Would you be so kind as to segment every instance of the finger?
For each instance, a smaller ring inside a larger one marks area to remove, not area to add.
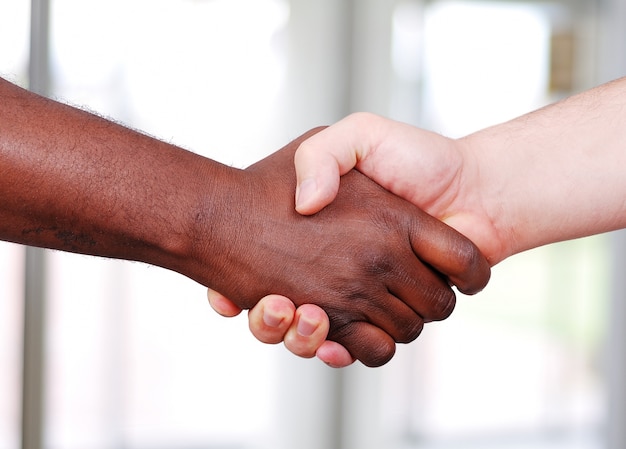
[[[284,343],[288,350],[301,357],[310,358],[314,356],[319,347],[323,344],[327,337],[330,325],[328,317],[324,311],[317,306],[310,304],[305,304],[297,308],[295,319],[284,337]]]
[[[240,308],[227,298],[221,294],[213,290],[209,289],[207,291],[207,296],[209,303],[214,310],[219,314],[226,317],[232,317],[236,316],[240,313],[242,309]]]
[[[316,352],[316,357],[332,368],[342,368],[351,365],[355,360],[346,348],[336,342],[327,340],[320,345]]]
[[[474,294],[482,290],[488,283],[490,276],[490,266],[488,262],[473,243],[453,229],[440,221],[420,211],[425,216],[420,219],[419,224],[415,223],[410,234],[411,244],[417,256],[423,261],[445,276],[451,284],[456,286],[460,291],[466,294]]]
[[[393,254],[395,261],[393,270],[387,270],[385,281],[389,298],[381,296],[371,305],[380,308],[375,314],[367,313],[368,321],[384,329],[399,343],[408,343],[418,337],[421,332],[425,322],[444,320],[454,311],[456,303],[455,293],[444,276],[420,259],[422,252],[416,255],[409,247],[404,250],[396,250]],[[403,310],[402,306],[406,307],[411,313]],[[383,322],[385,318],[392,321],[387,323]],[[395,330],[394,324],[400,327]]]
[[[283,296],[277,295],[268,295],[260,300],[248,313],[249,328],[252,333],[259,341],[270,344],[275,344],[282,341],[294,320],[296,309],[292,301]]]
[[[422,332],[426,316],[431,319],[434,314],[424,303],[432,302],[430,297],[440,293],[438,289],[448,291],[453,296],[451,288],[424,266],[421,273],[417,270],[408,275],[398,271],[404,269],[403,265],[398,263],[397,271],[384,275],[390,291],[385,291],[374,296],[370,293],[367,297],[353,295],[352,306],[362,312],[359,321],[366,322],[382,330],[397,343],[408,343],[416,339]],[[412,259],[407,258],[403,263],[413,266],[420,262],[413,256]],[[330,311],[331,317],[340,316],[340,311]],[[433,278],[427,278],[426,274],[430,274]],[[438,288],[432,286],[435,281]],[[341,322],[339,318],[332,322]],[[390,288],[397,287],[395,291]],[[351,351],[352,346],[347,346]]]
[[[296,196],[296,209],[300,214],[309,215],[317,212],[327,205],[331,203],[336,196],[339,188],[339,178],[357,165],[360,159],[365,158],[373,144],[370,140],[369,127],[365,126],[365,122],[375,117],[371,114],[358,113],[349,116],[304,141],[299,147],[295,154],[294,160],[296,168],[297,181]]]
[[[384,365],[392,358],[395,353],[395,343],[392,337],[378,327],[366,322],[351,322],[337,329],[332,329],[329,335],[329,339],[336,342],[346,348],[350,348],[350,353],[355,359],[360,361],[365,365],[371,367],[376,367]]]

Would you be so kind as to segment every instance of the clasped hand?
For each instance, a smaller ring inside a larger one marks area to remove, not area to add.
[[[489,265],[472,243],[456,231],[402,199],[390,193],[357,171],[353,171],[342,177],[339,192],[334,202],[316,214],[306,217],[295,212],[293,194],[296,183],[293,161],[295,150],[303,140],[316,133],[319,129],[309,132],[272,155],[242,172],[241,190],[232,201],[242,202],[251,213],[243,219],[230,244],[229,254],[246,254],[246,259],[227,264],[230,268],[213,287],[243,309],[252,308],[261,297],[273,293],[288,296],[296,305],[313,304],[321,307],[331,320],[328,339],[344,346],[352,356],[368,366],[378,366],[387,362],[395,353],[395,343],[408,343],[417,338],[425,322],[446,319],[455,307],[455,295],[449,284],[454,283],[462,291],[472,293],[482,289],[489,279]]]

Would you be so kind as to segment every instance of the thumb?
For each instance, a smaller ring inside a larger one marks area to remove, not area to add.
[[[314,148],[307,145],[302,153],[300,152],[301,146],[295,156],[296,173],[297,177],[296,196],[296,211],[303,215],[310,215],[315,213],[332,202],[336,196],[339,188],[341,173],[338,162],[333,155],[326,152],[318,152],[316,147]]]
[[[346,173],[356,166],[369,152],[371,145],[367,128],[359,125],[372,114],[358,113],[349,116],[321,131],[301,143],[295,154],[294,159],[297,179],[296,196],[296,209],[300,214],[309,215],[314,214],[333,201],[337,194],[339,188],[340,176]]]
[[[226,317],[232,317],[236,316],[240,313],[242,309],[229,299],[223,295],[211,289],[207,289],[207,296],[209,303],[214,310],[219,314]]]

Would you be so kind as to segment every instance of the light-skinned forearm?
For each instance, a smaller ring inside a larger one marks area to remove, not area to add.
[[[595,234],[626,227],[626,97],[626,77],[585,92],[508,122],[478,132],[459,140],[465,158],[464,169],[455,204],[484,209],[494,227],[501,247],[490,259],[493,263],[521,251],[550,243]],[[464,220],[462,212],[448,224],[455,226],[455,222]]]

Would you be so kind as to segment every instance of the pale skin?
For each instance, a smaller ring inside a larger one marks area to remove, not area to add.
[[[449,282],[470,293],[483,289],[489,278],[489,264],[469,240],[404,200],[397,198],[356,171],[343,177],[341,190],[332,205],[316,216],[304,217],[294,210],[293,192],[297,182],[292,160],[299,143],[320,130],[313,130],[245,170],[234,169],[94,115],[31,93],[0,78],[0,240],[91,255],[139,261],[170,269],[237,299],[231,306],[243,309],[253,307],[261,297],[277,291],[308,311],[321,312],[325,333],[366,365],[379,366],[392,358],[396,343],[416,339],[426,321],[445,319],[452,311],[456,300]]]
[[[333,201],[341,175],[354,167],[390,191],[404,198],[451,226],[474,242],[492,265],[522,251],[552,243],[626,228],[626,78],[621,78],[507,122],[477,132],[459,139],[454,139],[369,114],[353,114],[302,143],[295,156],[298,181],[297,192],[297,210],[304,215],[313,214]],[[251,331],[263,340],[280,341],[283,332],[287,347],[297,355],[308,356],[315,354],[331,366],[345,366],[353,360],[348,351],[323,339],[325,319],[321,310],[299,309],[297,314],[288,315],[284,297],[269,296],[250,312]],[[289,339],[295,323],[304,319],[319,325],[317,333],[300,337],[295,345]],[[212,307],[233,314],[237,309],[229,309],[229,300],[214,292],[209,292]],[[259,322],[258,314],[283,316],[281,324],[273,328]]]

